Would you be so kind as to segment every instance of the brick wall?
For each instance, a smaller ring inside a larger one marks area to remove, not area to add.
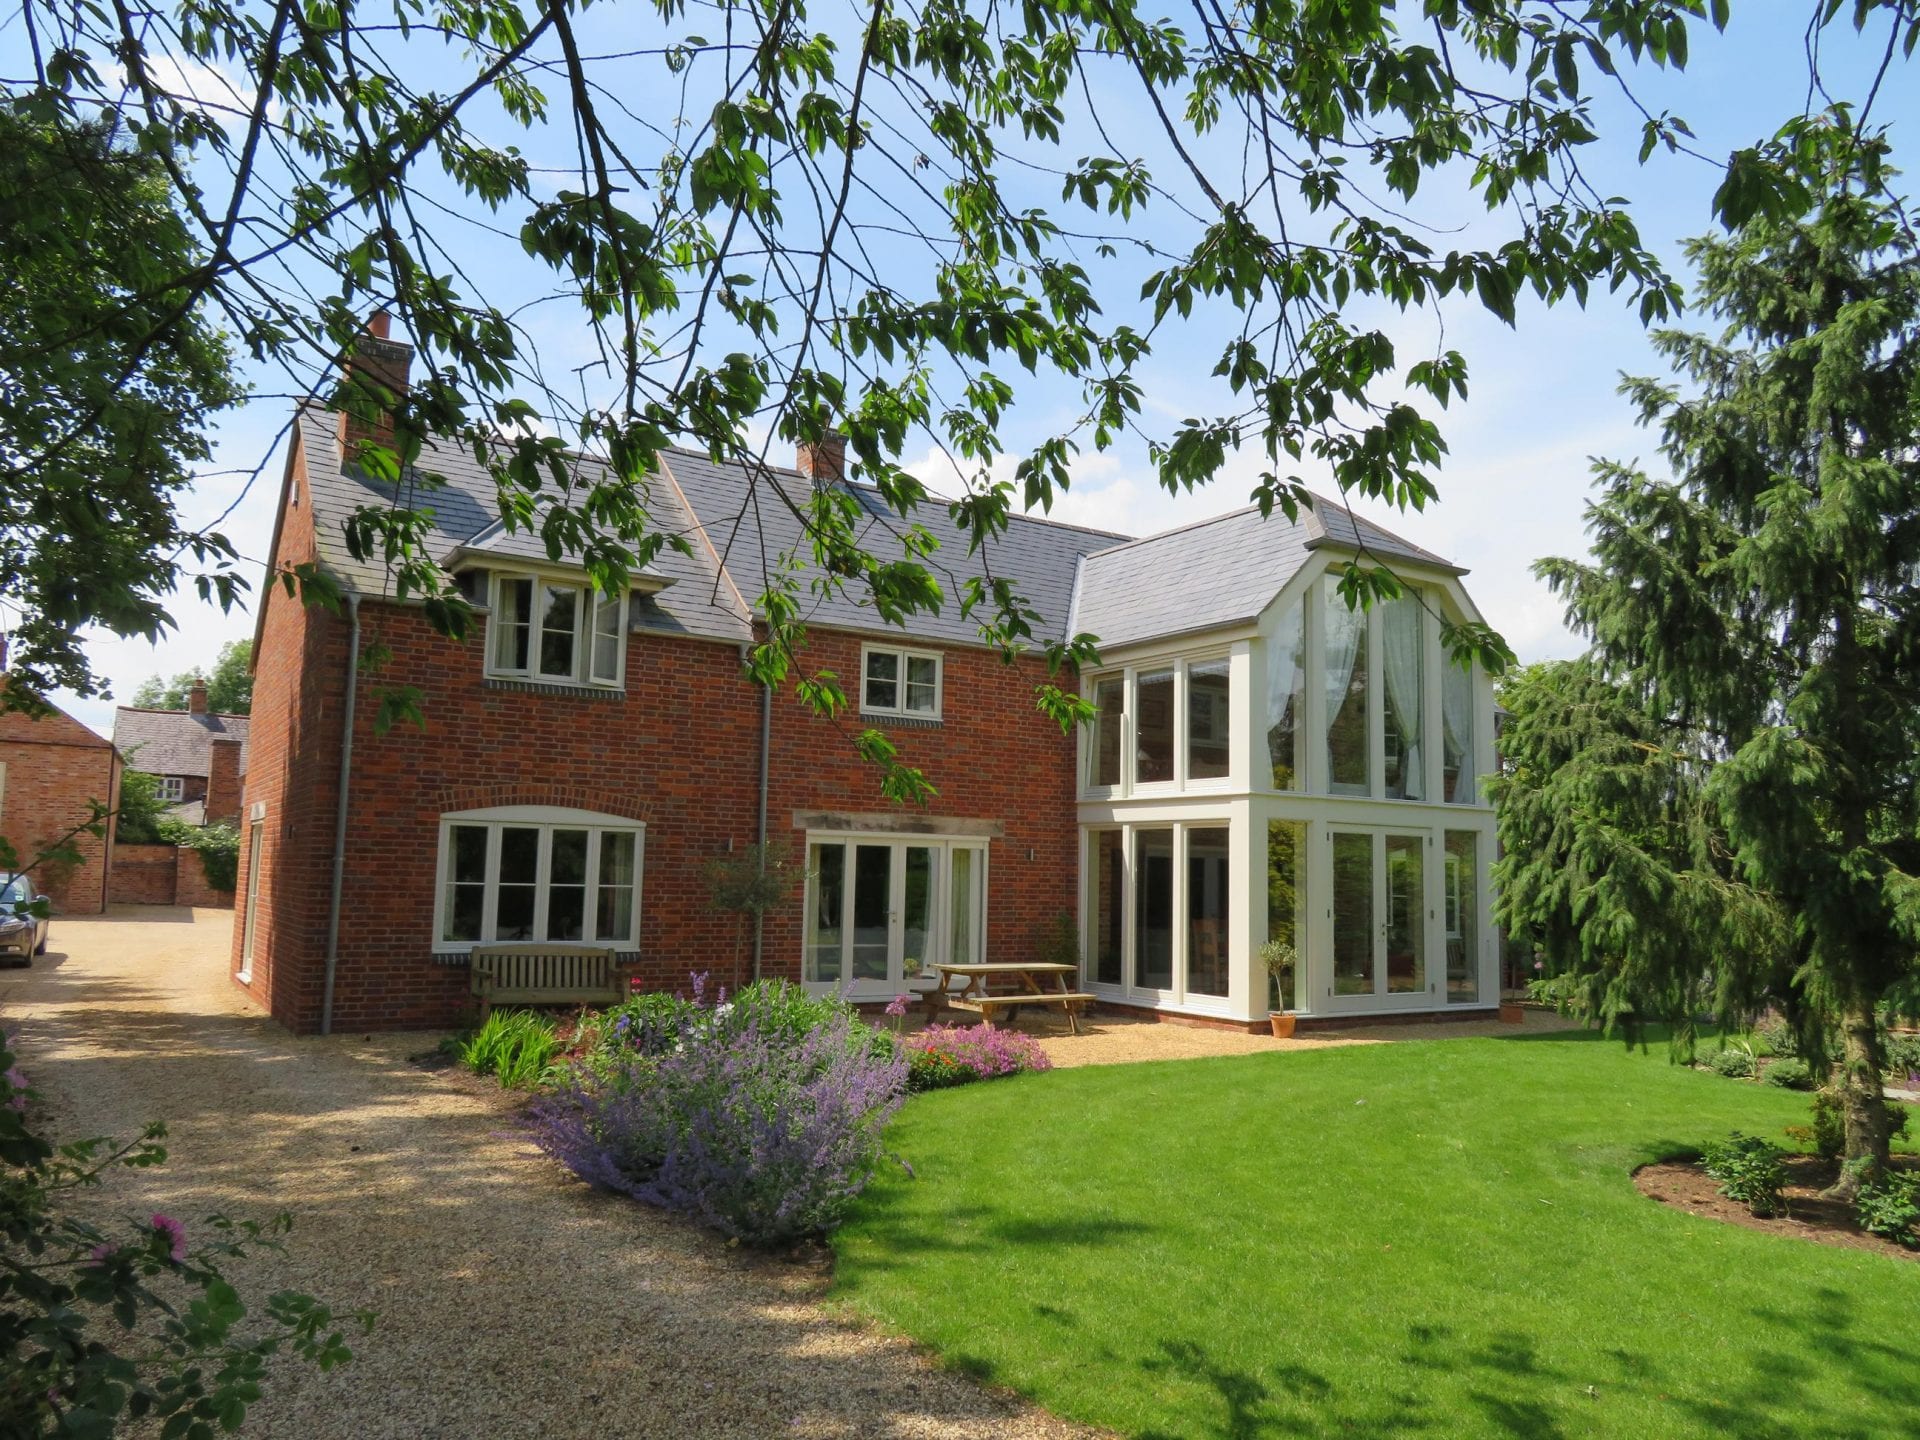
[[[216,889],[206,878],[204,862],[199,851],[189,846],[181,846],[176,848],[176,863],[174,904],[199,908],[234,908],[234,891]]]
[[[176,901],[178,862],[178,847],[161,844],[136,844],[118,843],[115,848],[110,870],[110,899],[116,904],[173,905]]]
[[[605,699],[488,688],[482,676],[482,636],[457,644],[432,633],[418,610],[368,602],[361,608],[366,642],[387,645],[393,658],[375,675],[364,675],[355,720],[355,755],[334,1016],[339,1029],[430,1027],[452,1024],[468,1002],[466,969],[434,961],[432,925],[441,814],[507,804],[565,805],[644,821],[640,979],[645,986],[679,986],[696,969],[731,973],[737,958],[735,923],[708,904],[707,863],[754,840],[760,692],[742,676],[736,647],[645,635],[630,636],[625,698]],[[312,1030],[319,1021],[338,733],[327,721],[346,658],[340,622],[274,597],[265,620],[270,634],[256,686],[247,804],[268,806],[253,989],[290,1028]],[[1032,708],[1038,663],[1010,668],[984,652],[947,651],[945,725],[895,733],[903,756],[924,768],[939,792],[930,814],[1000,822],[1005,832],[989,846],[988,952],[1018,951],[1072,902],[1076,851],[1071,742]],[[785,694],[774,700],[770,833],[802,851],[794,811],[884,811],[876,773],[852,752],[850,731],[813,718]],[[767,921],[766,973],[798,978],[802,951],[799,896]],[[419,686],[426,702],[427,732],[401,726],[379,737],[372,726],[381,685]],[[859,640],[816,632],[806,664],[856,674]],[[279,625],[306,647],[296,652],[271,632]],[[312,664],[303,679],[289,657],[303,652]],[[301,683],[312,698],[299,708],[288,704]]]
[[[116,754],[108,743],[65,714],[57,711],[36,720],[15,712],[0,713],[0,830],[22,858],[30,858],[88,819],[91,800],[116,805],[119,770]],[[108,838],[83,834],[74,839],[80,860],[34,867],[35,883],[62,913],[100,913],[106,901]]]
[[[1074,911],[1077,869],[1077,813],[1074,789],[1075,741],[1035,709],[1033,687],[1047,676],[1038,659],[1008,666],[994,652],[948,646],[943,653],[943,716],[938,728],[846,719],[843,731],[807,712],[789,693],[774,697],[769,822],[771,838],[787,840],[797,859],[804,859],[804,832],[792,825],[795,811],[883,812],[891,808],[878,792],[879,772],[855,755],[850,738],[863,724],[877,724],[895,744],[902,762],[919,767],[938,791],[924,812],[935,817],[1001,822],[1005,831],[988,844],[986,953],[989,958],[1032,958],[1033,944],[1061,913]],[[801,661],[807,671],[830,669],[851,687],[861,672],[861,637],[814,630]],[[797,900],[766,920],[768,972],[799,978],[803,905]],[[754,772],[750,764],[744,780],[750,791]]]
[[[326,917],[327,883],[348,635],[346,621],[290,595],[275,580],[262,588],[247,774],[244,787],[238,895],[244,899],[256,880],[250,873],[248,836],[254,813],[261,814],[262,858],[255,915],[255,948],[247,990],[284,1025],[312,1030],[318,1019]],[[295,427],[283,489],[273,560],[282,569],[315,559],[314,536],[304,478],[300,429]],[[232,971],[245,971],[245,921],[234,926]]]

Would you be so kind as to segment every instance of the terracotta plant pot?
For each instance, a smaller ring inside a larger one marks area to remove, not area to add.
[[[1517,1002],[1502,1002],[1499,1007],[1498,1017],[1500,1022],[1511,1024],[1524,1024],[1525,1014],[1523,1005]]]
[[[1290,1038],[1295,1034],[1296,1015],[1286,1012],[1270,1012],[1269,1017],[1272,1033],[1275,1038]]]

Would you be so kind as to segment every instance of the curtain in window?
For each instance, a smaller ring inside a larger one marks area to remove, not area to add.
[[[1297,790],[1302,779],[1297,772],[1296,737],[1301,723],[1298,702],[1303,697],[1304,683],[1300,665],[1302,646],[1301,607],[1296,603],[1283,615],[1268,652],[1267,734],[1274,789]]]
[[[1470,673],[1449,659],[1443,668],[1442,699],[1444,738],[1443,758],[1447,774],[1447,792],[1443,799],[1453,803],[1472,803],[1476,797],[1473,751],[1473,688]]]
[[[1352,781],[1341,773],[1332,753],[1332,739],[1341,711],[1349,696],[1357,660],[1365,640],[1367,621],[1366,611],[1349,608],[1338,592],[1335,581],[1329,576],[1323,595],[1325,662],[1323,679],[1325,724],[1328,732],[1330,765],[1329,782],[1335,788]],[[1358,787],[1364,792],[1367,783],[1363,774]]]
[[[1401,741],[1400,794],[1392,798],[1424,799],[1424,758],[1421,740],[1423,729],[1421,679],[1424,649],[1419,602],[1405,598],[1390,603],[1381,615],[1386,688],[1394,731]]]

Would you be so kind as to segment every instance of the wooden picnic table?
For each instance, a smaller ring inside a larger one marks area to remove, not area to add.
[[[1078,976],[1078,968],[1070,964],[1050,962],[1006,962],[973,964],[935,964],[936,985],[932,993],[942,1003],[981,1014],[983,1021],[991,1026],[996,1011],[1032,1005],[1061,1009],[1068,1019],[1071,1033],[1078,1035],[1078,1015],[1083,1007],[1096,999],[1094,995],[1070,990],[1068,977]]]

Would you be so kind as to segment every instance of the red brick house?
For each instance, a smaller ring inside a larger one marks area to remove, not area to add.
[[[647,500],[656,525],[687,537],[691,554],[663,551],[622,596],[595,595],[580,568],[497,522],[492,478],[467,455],[443,446],[420,462],[445,483],[398,482],[434,515],[436,558],[475,604],[480,623],[459,643],[433,633],[418,606],[395,600],[383,569],[349,555],[341,526],[358,507],[396,498],[350,461],[360,424],[310,404],[299,413],[279,501],[272,564],[325,566],[349,598],[339,615],[265,586],[258,620],[233,971],[290,1029],[443,1027],[466,1007],[471,946],[495,940],[578,940],[610,946],[648,988],[747,969],[880,1000],[908,988],[931,962],[1026,955],[1066,915],[1081,937],[1085,984],[1109,1002],[1246,1024],[1267,1011],[1258,948],[1280,926],[1302,946],[1302,1008],[1330,1013],[1494,1004],[1484,870],[1492,839],[1474,778],[1490,771],[1491,690],[1477,673],[1464,689],[1441,675],[1435,615],[1473,613],[1451,565],[1341,512],[1251,527],[1242,516],[1145,541],[1018,516],[992,557],[1055,635],[1108,632],[1101,671],[1083,678],[1101,724],[1069,737],[1034,708],[1039,660],[1004,664],[952,610],[900,631],[848,595],[811,596],[805,668],[833,670],[859,713],[836,725],[752,684],[743,669],[764,562],[801,550],[798,523],[740,470],[681,449],[663,454]],[[806,860],[801,892],[766,920],[756,961],[739,957],[735,923],[709,904],[709,866],[766,836]],[[1327,561],[1361,548],[1388,558],[1431,599],[1424,610],[1340,622],[1325,601]],[[874,515],[862,542],[881,555],[900,552],[883,507],[828,446],[760,479],[794,494],[835,485]],[[938,791],[925,809],[889,809],[849,739],[864,726],[883,727]],[[924,515],[950,595],[978,566],[939,509]],[[428,725],[374,732],[380,687],[417,687]],[[1343,923],[1309,927],[1306,904],[1279,914],[1271,896],[1340,889]],[[403,385],[411,352],[377,333],[363,340],[360,360]]]
[[[26,861],[88,820],[95,800],[111,808],[117,804],[121,762],[113,744],[58,708],[35,718],[15,711],[0,711],[0,832]],[[81,834],[73,841],[80,855],[79,862],[53,862],[30,869],[36,888],[48,895],[59,913],[96,914],[105,910],[111,837]]]
[[[130,768],[156,776],[158,798],[168,806],[168,815],[193,825],[239,822],[249,716],[209,711],[205,681],[196,680],[189,690],[187,711],[121,706],[115,711],[114,741]]]

